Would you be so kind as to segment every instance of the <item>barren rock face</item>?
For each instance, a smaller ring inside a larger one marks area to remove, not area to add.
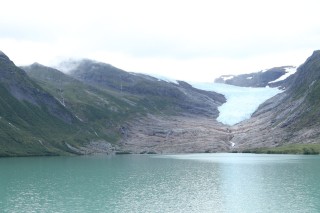
[[[126,134],[121,144],[121,150],[136,153],[180,153],[203,152],[225,152],[230,150],[232,145],[229,141],[232,137],[229,128],[217,122],[213,119],[209,119],[204,117],[192,116],[159,116],[149,115],[149,117],[137,119],[127,124],[126,128]]]

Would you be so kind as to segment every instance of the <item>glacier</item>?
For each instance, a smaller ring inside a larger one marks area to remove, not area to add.
[[[273,81],[272,81],[268,83],[273,83],[285,80],[286,79],[290,76],[294,74],[295,72],[296,74],[297,68],[298,67],[288,67],[284,69],[286,70],[285,71],[286,73],[279,78]]]
[[[192,86],[196,88],[208,91],[213,91],[222,94],[226,97],[227,101],[222,105],[218,109],[220,113],[217,121],[227,125],[233,125],[238,123],[244,120],[249,119],[259,106],[268,99],[284,91],[277,88],[263,87],[265,88],[242,87],[230,85],[219,83],[191,83]]]

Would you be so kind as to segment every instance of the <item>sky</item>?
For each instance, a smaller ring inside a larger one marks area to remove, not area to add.
[[[62,60],[70,58],[87,58],[111,64],[127,71],[155,74],[179,80],[209,82],[222,75],[248,73],[278,66],[291,65],[297,66],[303,63],[316,49],[320,49],[320,0],[259,0],[162,0],[50,0],[12,0],[8,1],[0,0],[1,9],[0,18],[0,49],[6,54],[18,65],[26,65],[36,62],[49,66],[53,66]]]

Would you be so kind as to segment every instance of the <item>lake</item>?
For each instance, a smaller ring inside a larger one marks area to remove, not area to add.
[[[227,154],[185,154],[181,155],[134,155],[59,157],[0,158],[0,212],[127,212],[207,212],[228,213],[291,212],[320,212],[320,156],[282,155]]]

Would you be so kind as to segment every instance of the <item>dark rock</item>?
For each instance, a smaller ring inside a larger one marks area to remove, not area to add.
[[[269,82],[271,82],[279,78],[286,73],[285,69],[287,68],[291,68],[291,66],[284,66],[282,67],[278,67],[272,68],[267,70],[254,73],[237,75],[238,76],[231,76],[225,75],[220,77],[216,79],[215,80],[216,83],[223,83],[237,86],[246,87],[267,87],[265,86],[277,87],[282,86],[283,82],[278,82],[269,84]]]

